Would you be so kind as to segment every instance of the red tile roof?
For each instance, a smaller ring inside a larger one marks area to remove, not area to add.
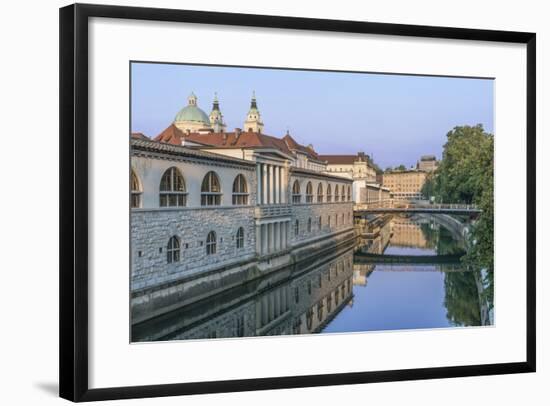
[[[142,133],[140,132],[132,132],[131,134],[131,138],[136,139],[142,139],[149,140],[149,138]]]
[[[304,146],[298,143],[287,133],[282,139],[286,144],[290,150],[299,151],[305,154],[314,159],[318,160],[320,159],[316,152],[309,146]]]
[[[357,159],[357,155],[319,155],[319,159],[326,161],[330,164],[353,164]]]
[[[311,158],[318,160],[320,159],[316,152],[309,146],[307,147],[297,143],[289,134],[285,135],[282,139],[272,136],[256,132],[243,131],[238,133],[234,132],[185,133],[172,124],[154,138],[155,141],[177,145],[182,145],[182,139],[219,148],[245,148],[256,147],[275,148],[286,154],[291,154],[292,151],[298,151],[307,155]]]

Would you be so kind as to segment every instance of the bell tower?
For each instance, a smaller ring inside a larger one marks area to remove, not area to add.
[[[247,114],[246,120],[243,127],[244,131],[261,133],[263,130],[263,124],[260,113],[257,107],[256,97],[255,96],[255,92],[253,92],[251,102],[250,108]]]
[[[215,133],[216,132],[224,132],[226,128],[226,125],[223,120],[223,116],[219,107],[219,101],[216,92],[214,97],[212,110],[209,117],[211,125]]]

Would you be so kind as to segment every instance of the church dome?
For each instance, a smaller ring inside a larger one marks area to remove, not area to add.
[[[188,105],[179,111],[176,116],[174,121],[187,121],[202,122],[206,124],[210,124],[209,119],[205,112],[196,106]]]
[[[207,126],[210,126],[210,121],[208,115],[201,109],[197,105],[197,99],[195,95],[191,94],[188,100],[189,104],[180,110],[175,117],[174,122],[188,122],[203,123]]]

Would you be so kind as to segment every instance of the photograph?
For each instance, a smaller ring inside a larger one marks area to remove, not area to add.
[[[243,66],[206,65],[149,61],[130,61],[129,201],[130,245],[129,332],[131,343],[162,341],[312,334],[355,333],[425,329],[488,327],[495,325],[493,208],[494,168],[494,78],[412,75],[406,73],[337,71]]]

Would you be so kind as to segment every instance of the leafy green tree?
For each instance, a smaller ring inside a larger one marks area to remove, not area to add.
[[[406,170],[406,166],[402,164],[398,166],[395,169],[399,171],[403,171]]]
[[[435,174],[431,173],[427,175],[425,182],[422,187],[421,190],[422,195],[425,199],[429,199],[433,196],[435,196],[435,186],[436,188]]]
[[[445,297],[444,304],[447,310],[447,318],[454,326],[477,326],[481,325],[481,317],[479,296],[475,278],[475,272],[447,272],[445,275]]]
[[[446,274],[445,281],[445,301],[448,311],[449,320],[458,325],[478,325],[485,322],[482,316],[493,308],[494,254],[494,182],[494,136],[484,131],[482,124],[474,126],[459,126],[448,132],[441,162],[433,177],[423,190],[426,195],[432,193],[438,202],[474,204],[483,211],[473,225],[467,245],[467,252],[462,258],[462,262],[471,272],[464,273]]]

